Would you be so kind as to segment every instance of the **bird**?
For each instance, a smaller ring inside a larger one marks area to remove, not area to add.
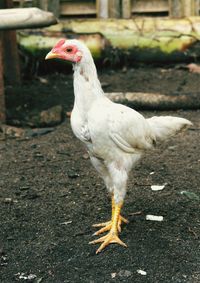
[[[110,244],[115,243],[125,247],[128,247],[120,238],[121,227],[122,223],[127,224],[128,220],[120,214],[124,201],[127,189],[127,181],[131,170],[140,159],[146,151],[151,150],[155,147],[157,143],[165,140],[191,125],[190,121],[184,118],[169,116],[155,116],[147,119],[137,111],[122,104],[116,103],[110,100],[105,94],[99,81],[95,64],[89,48],[82,41],[75,39],[66,39],[64,38],[59,40],[44,59],[51,59],[56,58],[72,62],[74,74],[73,78],[74,92],[74,104],[70,120],[73,133],[85,145],[92,164],[103,180],[108,191],[111,197],[111,220],[102,223],[94,224],[99,230],[94,233],[95,237],[105,232],[101,237],[89,242],[92,244],[99,244],[96,254],[100,252]]]

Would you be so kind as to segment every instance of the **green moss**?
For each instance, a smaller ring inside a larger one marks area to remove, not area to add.
[[[22,48],[34,56],[39,56],[48,50],[50,50],[51,49],[53,45],[55,45],[58,40],[58,38],[56,37],[46,37],[39,35],[30,35],[28,36],[20,35],[20,32],[18,35],[18,41]]]
[[[199,40],[200,36],[200,17],[193,18],[177,20],[171,19],[142,18],[131,20],[114,20],[116,19],[100,20],[95,19],[89,20],[71,20],[62,22],[57,25],[41,30],[40,34],[29,34],[19,32],[18,37],[19,45],[28,53],[36,57],[43,57],[48,50],[50,50],[61,37],[75,37],[83,40],[90,49],[94,58],[101,60],[107,46],[120,49],[122,54],[126,54],[127,51],[132,52],[137,49],[137,55],[141,50],[142,54],[144,50],[153,51],[152,54],[158,52],[164,56],[176,53],[182,53],[190,47],[195,42]],[[41,36],[43,32],[45,36]],[[104,44],[107,40],[108,44]]]
[[[18,36],[18,41],[21,47],[28,53],[36,57],[40,57],[44,55],[47,51],[51,50],[53,46],[57,43],[60,38],[58,37],[50,37],[38,35],[28,35],[24,36],[19,33]],[[87,44],[91,51],[95,59],[99,59],[101,56],[102,51],[101,46],[101,42],[99,41],[95,38],[90,37],[85,43]]]

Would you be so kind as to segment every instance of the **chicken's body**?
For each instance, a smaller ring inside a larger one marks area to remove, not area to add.
[[[69,58],[74,64],[74,86],[75,102],[71,117],[71,123],[72,129],[76,137],[82,141],[86,146],[92,163],[95,168],[103,179],[108,190],[112,196],[112,217],[111,221],[95,226],[105,226],[96,235],[109,230],[109,234],[91,243],[103,242],[97,252],[101,251],[107,244],[116,242],[122,245],[126,245],[118,238],[118,233],[121,229],[121,222],[128,222],[120,214],[121,209],[126,192],[127,182],[128,176],[130,171],[145,151],[153,148],[157,140],[161,141],[176,133],[186,126],[192,124],[187,120],[182,118],[172,117],[155,117],[146,119],[136,111],[123,105],[112,102],[105,95],[98,79],[96,69],[90,52],[85,45],[76,40],[69,40],[62,43],[71,49],[74,45],[78,54],[82,58],[78,61]],[[58,54],[52,50],[51,54]]]

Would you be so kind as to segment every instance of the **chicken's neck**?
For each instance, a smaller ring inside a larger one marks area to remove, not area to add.
[[[104,95],[104,93],[101,87],[101,85],[98,79],[96,68],[92,58],[92,60],[90,61],[77,64],[74,65],[74,89],[75,101],[74,108],[80,112],[82,113],[88,111],[94,101],[100,97]]]

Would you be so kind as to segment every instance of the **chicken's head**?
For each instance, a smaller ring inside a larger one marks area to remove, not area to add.
[[[81,50],[83,46],[82,45],[78,40],[68,40],[62,39],[58,41],[58,42],[46,56],[45,59],[50,59],[57,58],[73,62],[73,63],[77,63],[80,62],[83,56],[83,51]]]

